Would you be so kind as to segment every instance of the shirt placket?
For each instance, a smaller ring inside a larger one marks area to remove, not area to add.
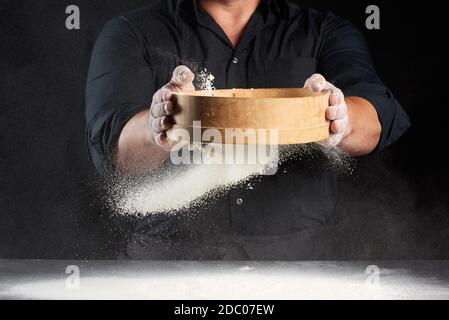
[[[211,31],[223,42],[232,49],[232,53],[229,57],[226,70],[226,87],[231,89],[234,88],[245,88],[248,84],[247,74],[246,70],[247,66],[248,50],[251,43],[263,26],[263,14],[258,9],[254,14],[251,19],[241,37],[236,47],[234,47],[224,32],[212,18],[205,12],[201,8],[197,8],[198,20],[199,24]],[[231,228],[232,231],[233,229],[232,221],[234,216],[244,214],[245,206],[245,200],[241,192],[238,190],[230,190],[228,194],[229,215]]]

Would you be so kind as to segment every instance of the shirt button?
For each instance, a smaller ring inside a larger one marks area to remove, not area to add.
[[[236,57],[234,57],[232,61],[232,63],[237,64],[239,61],[240,60]]]
[[[239,206],[243,204],[243,199],[239,198],[236,200],[237,205],[239,205]]]

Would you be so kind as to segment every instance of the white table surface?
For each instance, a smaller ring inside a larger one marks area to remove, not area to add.
[[[327,262],[193,262],[129,261],[75,261],[53,260],[0,260],[0,299],[183,299],[228,300],[285,299],[289,300],[306,299],[449,299],[449,261],[391,261]],[[76,276],[68,266],[76,266],[79,270],[79,288],[74,280]],[[365,273],[369,265],[376,266],[369,269],[380,272],[372,274]]]

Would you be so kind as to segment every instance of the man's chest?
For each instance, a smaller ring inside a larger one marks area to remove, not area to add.
[[[173,69],[178,65],[185,64],[197,75],[197,89],[204,87],[207,74],[212,74],[214,78],[213,86],[220,89],[229,88],[259,88],[302,87],[306,79],[317,71],[317,59],[319,52],[319,40],[304,32],[280,28],[272,28],[268,30],[264,29],[249,35],[243,34],[239,44],[235,47],[228,44],[224,36],[207,29],[185,30],[181,33],[176,32],[169,34],[162,40],[146,48],[149,58],[149,63],[161,84],[166,83]]]

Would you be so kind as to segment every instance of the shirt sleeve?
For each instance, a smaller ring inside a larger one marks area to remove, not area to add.
[[[382,82],[377,75],[372,62],[370,53],[366,43],[361,33],[350,23],[339,17],[329,13],[324,20],[324,39],[319,57],[318,66],[318,71],[324,75],[328,81],[332,83],[343,91],[346,96],[358,96],[370,101],[376,110],[382,127],[381,137],[378,145],[375,151],[381,150],[395,141],[409,128],[410,124],[409,118],[393,94]]]
[[[118,17],[105,25],[95,44],[91,58],[86,88],[86,141],[90,157],[96,168],[100,173],[104,173],[113,166],[112,157],[117,140],[124,126],[131,117],[149,107],[152,95],[155,91],[155,79],[139,37],[136,31],[125,17]]]

